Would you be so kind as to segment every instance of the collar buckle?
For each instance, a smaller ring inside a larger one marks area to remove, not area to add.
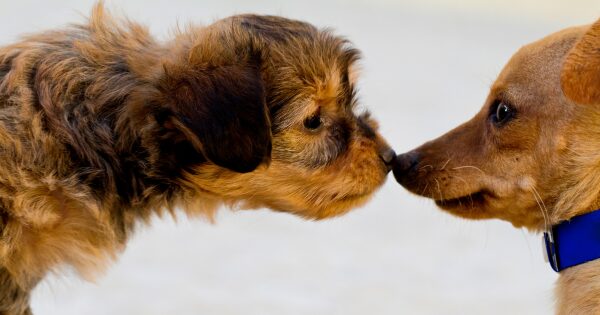
[[[550,263],[551,267],[555,272],[559,272],[561,270],[559,267],[557,255],[557,249],[555,241],[554,232],[552,229],[550,229],[544,232],[543,239],[545,247],[544,256],[545,260]]]

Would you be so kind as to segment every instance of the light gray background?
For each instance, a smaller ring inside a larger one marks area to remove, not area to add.
[[[151,226],[140,229],[118,261],[93,284],[67,274],[52,277],[40,284],[33,295],[34,313],[38,315],[62,314],[462,314],[549,314],[553,308],[552,289],[556,276],[543,261],[540,237],[498,221],[472,222],[452,217],[435,209],[431,202],[411,196],[390,179],[370,204],[341,218],[322,222],[307,222],[291,216],[267,211],[220,211],[215,225],[180,216],[177,223],[168,218],[157,219]],[[596,1],[496,1],[392,0],[350,1],[154,1],[108,1],[109,7],[149,26],[154,33],[163,39],[177,23],[195,22],[204,23],[233,14],[250,12],[279,14],[334,28],[354,42],[364,52],[361,94],[362,103],[380,120],[382,132],[399,152],[405,151],[450,129],[478,111],[494,78],[506,61],[521,45],[568,26],[591,23],[600,16],[600,4]],[[0,1],[0,44],[10,43],[19,35],[84,20],[94,1]]]

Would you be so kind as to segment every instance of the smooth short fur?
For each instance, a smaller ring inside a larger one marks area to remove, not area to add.
[[[546,230],[552,225],[590,211],[600,208],[600,20],[593,25],[567,29],[525,46],[514,55],[497,78],[482,109],[474,118],[439,138],[429,142],[410,152],[400,155],[394,173],[401,184],[414,193],[434,199],[438,206],[458,216],[474,219],[499,218],[510,222],[517,227],[525,227],[534,231]],[[558,314],[600,314],[600,262],[594,261],[562,271],[557,285],[558,305]],[[504,104],[510,109],[504,112]]]
[[[177,32],[175,38],[165,43],[157,42],[142,25],[109,16],[101,4],[96,7],[88,23],[29,36],[0,50],[0,315],[29,314],[29,292],[44,275],[62,266],[72,266],[84,276],[93,275],[123,249],[137,222],[147,222],[151,216],[180,209],[189,215],[210,215],[222,204],[244,208],[268,207],[314,220],[340,215],[365,202],[384,181],[394,155],[377,131],[377,124],[367,114],[355,115],[355,64],[360,55],[348,41],[306,23],[273,16],[240,15],[220,20],[208,26],[191,26]]]

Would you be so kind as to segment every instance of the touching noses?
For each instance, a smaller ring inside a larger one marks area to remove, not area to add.
[[[390,172],[394,166],[396,158],[396,154],[394,150],[388,147],[387,147],[380,149],[379,154],[380,157],[387,167]]]

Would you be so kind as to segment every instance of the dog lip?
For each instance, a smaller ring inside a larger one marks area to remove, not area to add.
[[[486,199],[494,196],[491,192],[485,189],[481,189],[474,192],[457,197],[452,198],[434,199],[435,203],[439,206],[443,208],[454,208],[464,206],[471,206],[480,205],[486,202]]]

